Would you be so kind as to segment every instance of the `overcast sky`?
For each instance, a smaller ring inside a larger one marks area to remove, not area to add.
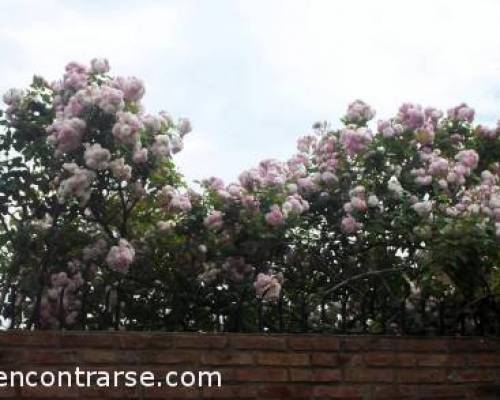
[[[26,85],[35,72],[52,80],[60,76],[66,63],[72,60],[86,62],[97,55],[110,59],[113,74],[138,76],[146,82],[145,105],[149,111],[167,110],[175,116],[189,117],[195,130],[186,138],[185,150],[176,157],[181,170],[190,180],[216,175],[231,181],[244,169],[254,165],[263,158],[286,158],[294,152],[296,138],[307,132],[315,120],[329,120],[336,126],[348,103],[358,97],[372,104],[380,118],[392,116],[403,101],[412,101],[445,109],[464,101],[475,107],[479,121],[493,123],[500,114],[500,2],[496,0],[422,0],[418,1],[388,0],[367,1],[299,0],[184,0],[173,1],[0,0],[0,90]]]

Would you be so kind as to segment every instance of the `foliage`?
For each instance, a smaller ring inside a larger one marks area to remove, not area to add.
[[[298,140],[298,153],[285,162],[267,159],[239,176],[239,182],[227,185],[215,176],[201,182],[201,191],[189,188],[174,166],[173,155],[182,149],[182,138],[192,129],[186,119],[175,121],[164,111],[157,116],[147,114],[140,103],[145,91],[143,83],[137,78],[112,77],[106,59],[93,59],[90,66],[68,63],[62,80],[50,83],[37,76],[27,91],[12,89],[3,96],[7,107],[0,119],[3,131],[0,137],[0,256],[3,314],[12,327],[48,329],[105,329],[235,331],[304,331],[422,333],[499,333],[498,298],[500,286],[498,239],[500,232],[500,129],[473,125],[474,111],[464,103],[448,111],[446,118],[439,110],[403,103],[394,119],[378,121],[376,134],[369,125],[376,112],[359,99],[350,105],[339,130],[326,123],[315,123],[311,133]]]

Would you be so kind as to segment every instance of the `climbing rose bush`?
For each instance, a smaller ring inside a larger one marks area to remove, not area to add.
[[[185,183],[172,161],[192,127],[187,119],[174,120],[168,113],[148,114],[140,102],[147,90],[137,77],[114,77],[106,59],[93,59],[89,65],[69,63],[60,81],[49,83],[37,76],[28,90],[11,89],[4,95],[5,108],[0,139],[0,183],[2,298],[4,317],[12,327],[52,329],[115,329],[320,331],[390,333],[499,333],[498,315],[500,215],[500,128],[474,125],[474,110],[464,103],[446,112],[405,102],[392,118],[374,121],[375,110],[359,99],[349,105],[338,129],[319,121],[297,143],[297,153],[286,160],[267,159],[240,174],[236,182],[226,183],[214,176],[202,180],[196,190]]]
[[[9,285],[10,296],[16,296],[20,311],[13,314],[19,323],[42,328],[60,328],[82,324],[90,312],[97,324],[105,324],[99,317],[119,307],[121,282],[134,262],[140,262],[139,253],[141,246],[138,242],[149,226],[140,222],[143,217],[146,222],[150,213],[160,213],[161,196],[171,185],[180,186],[181,181],[172,164],[172,156],[182,149],[183,137],[191,130],[189,122],[182,119],[176,122],[165,111],[156,116],[146,113],[141,103],[145,90],[143,82],[135,77],[116,77],[109,75],[109,62],[104,59],[94,59],[89,66],[73,62],[67,65],[62,80],[50,83],[36,77],[29,91],[9,90],[3,98],[7,106],[4,123],[6,130],[1,141],[4,154],[2,170],[2,200],[6,254],[13,257],[5,277]],[[102,304],[89,299],[99,293],[106,297]]]

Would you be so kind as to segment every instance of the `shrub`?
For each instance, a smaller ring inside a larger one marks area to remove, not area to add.
[[[182,138],[192,129],[187,119],[175,120],[163,111],[157,116],[147,114],[140,102],[146,90],[138,78],[111,77],[107,60],[94,59],[89,66],[69,63],[61,81],[50,83],[37,76],[27,91],[11,90],[3,97],[7,107],[0,123],[5,127],[0,139],[0,211],[1,215],[0,242],[4,313],[12,327],[50,329],[130,329],[272,331],[498,333],[500,202],[500,129],[473,125],[474,111],[464,103],[448,111],[446,118],[441,111],[405,103],[393,119],[379,120],[375,131],[369,126],[376,112],[360,99],[350,104],[339,130],[324,122],[314,124],[311,134],[298,139],[298,153],[285,162],[269,159],[240,174],[237,182],[227,185],[215,176],[202,181],[198,191],[188,186],[176,169],[172,156],[182,149]]]

